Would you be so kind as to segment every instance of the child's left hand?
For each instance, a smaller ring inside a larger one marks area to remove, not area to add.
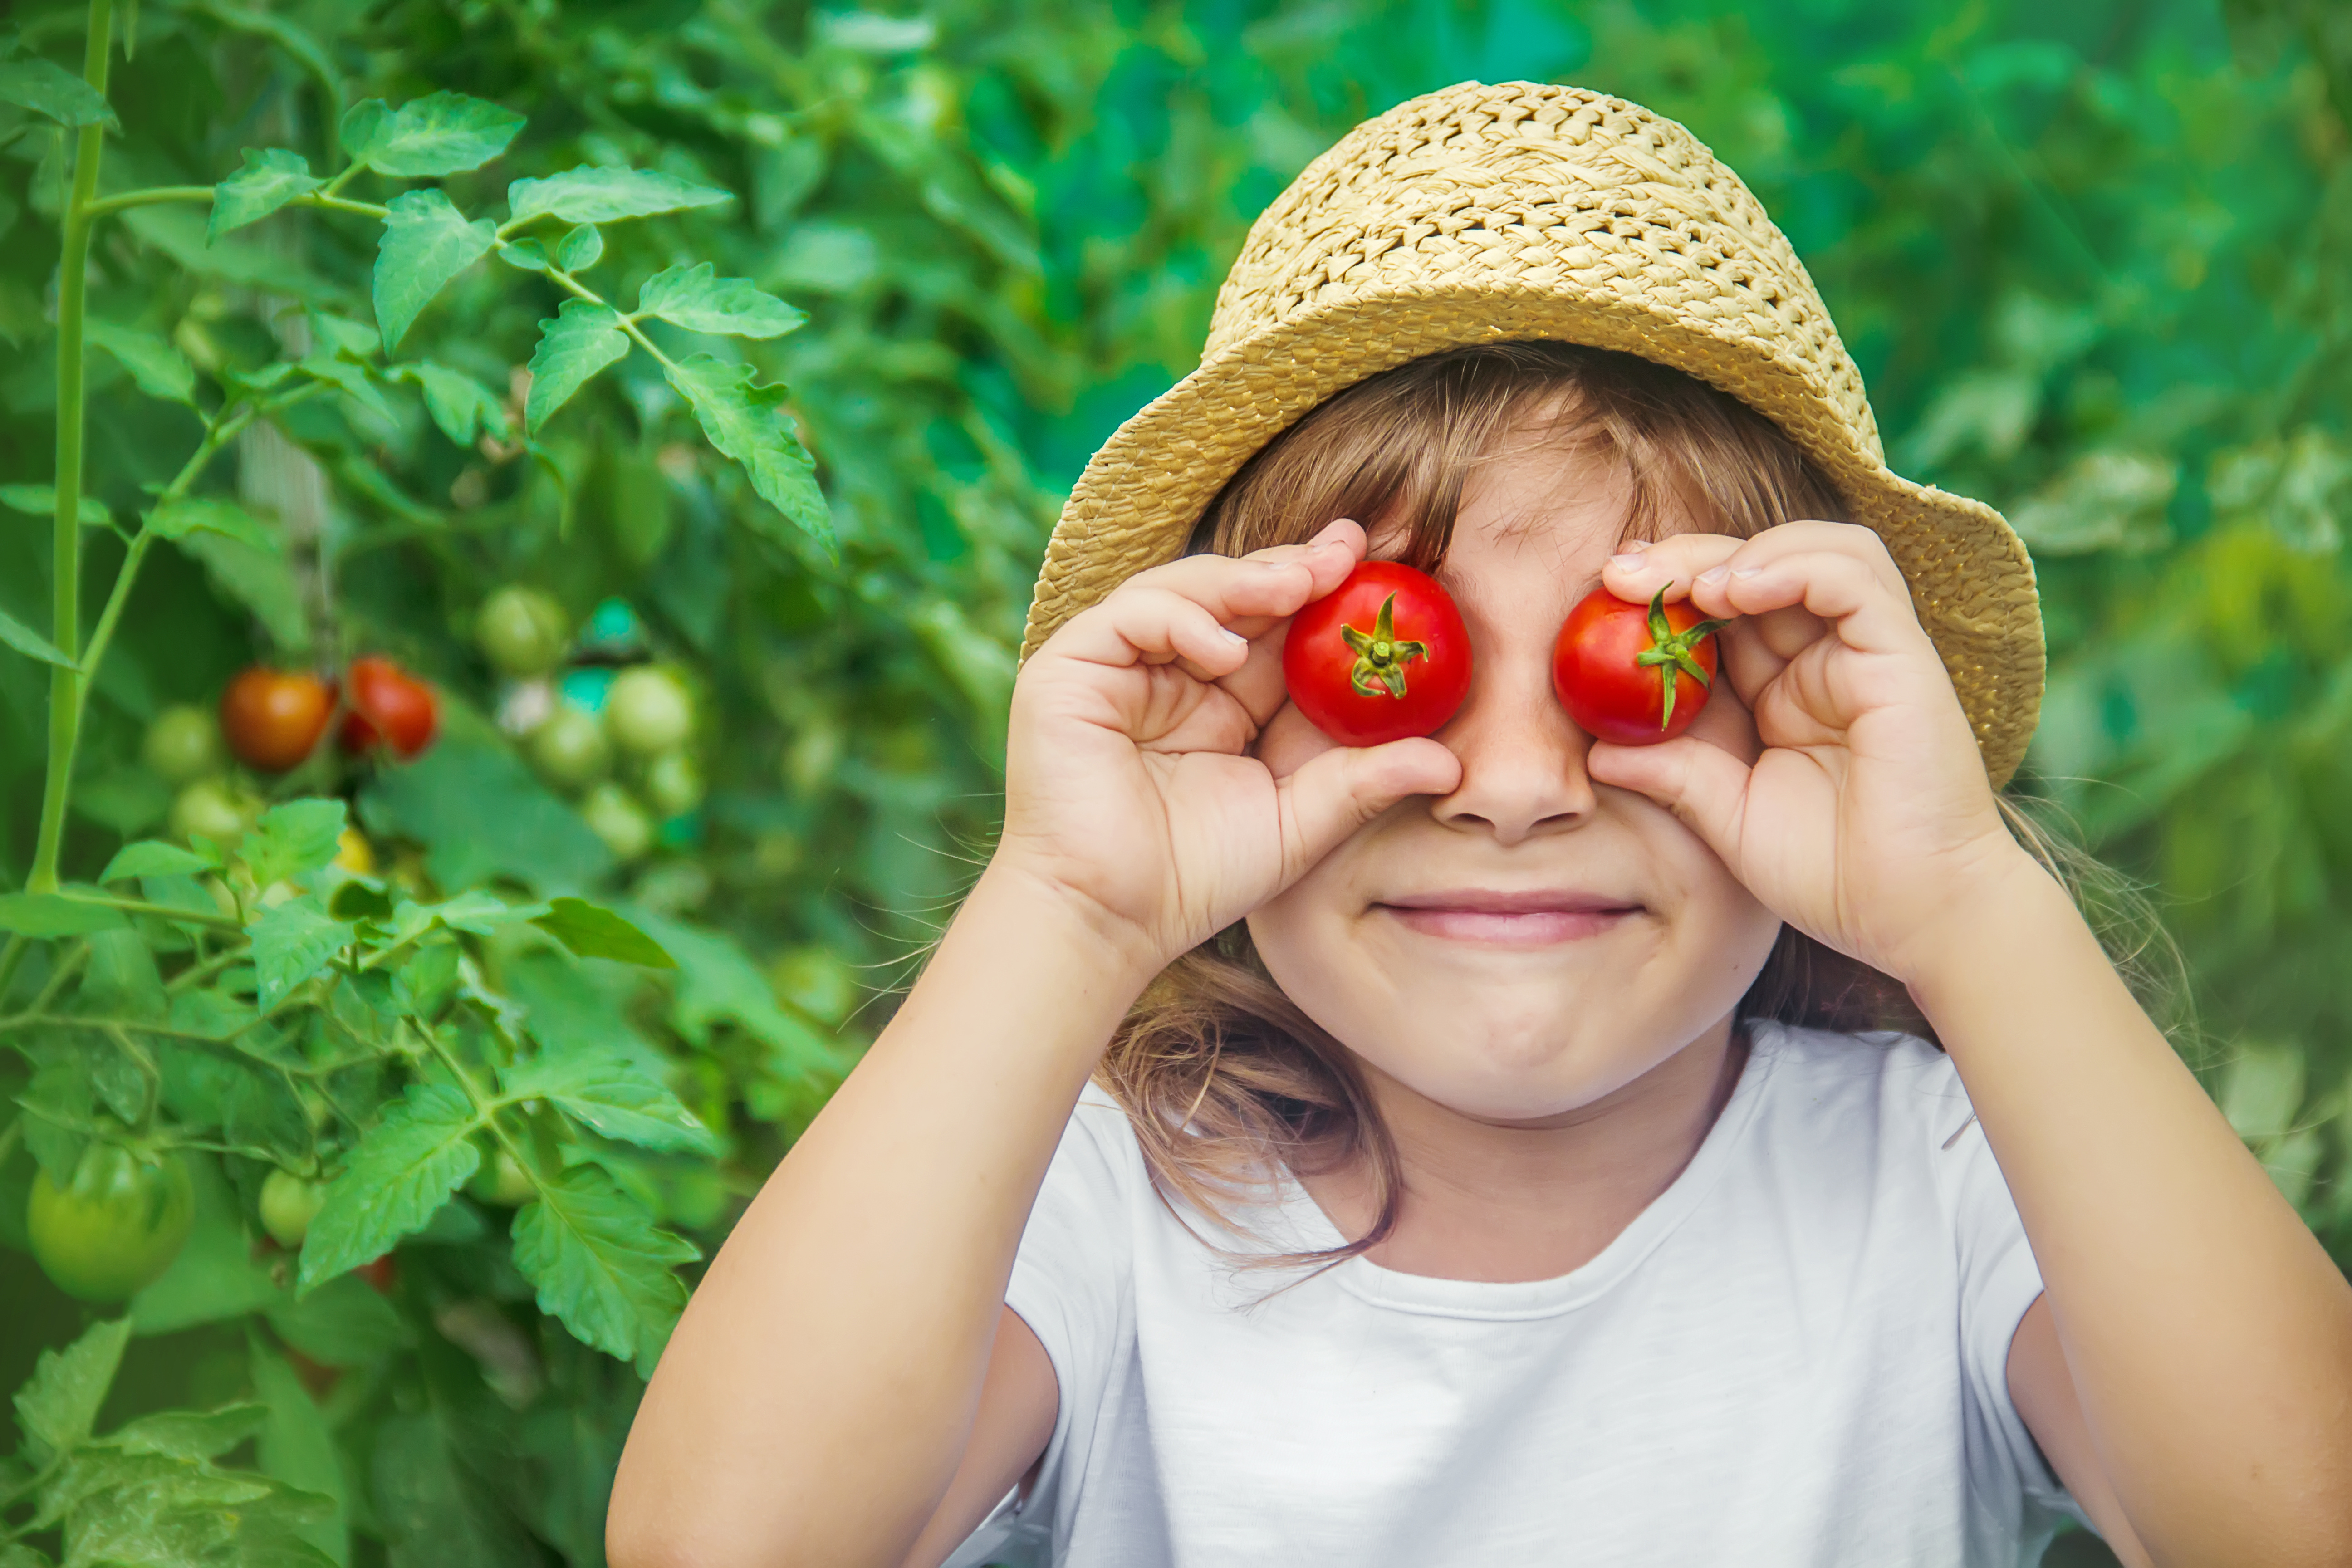
[[[1859,525],[1797,521],[1745,540],[1709,534],[1675,535],[1609,561],[1602,584],[1624,599],[1645,602],[1663,584],[1712,617],[1740,617],[1720,633],[1722,676],[1753,713],[1764,750],[1753,765],[1696,735],[1639,748],[1596,742],[1588,764],[1595,781],[1644,794],[1675,812],[1769,909],[1805,932],[1906,983],[1933,957],[1939,924],[1968,907],[1972,889],[2001,881],[2032,864],[2004,826],[1969,724],[1936,648],[1919,624],[1904,581],[1877,534]]]

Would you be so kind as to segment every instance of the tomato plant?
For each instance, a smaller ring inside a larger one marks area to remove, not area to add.
[[[265,1230],[281,1247],[298,1251],[325,1199],[324,1186],[281,1169],[272,1171],[264,1178],[257,1199],[257,1215]]]
[[[1686,600],[1666,604],[1663,587],[1646,606],[1596,588],[1571,609],[1556,643],[1553,660],[1554,689],[1578,727],[1598,739],[1622,744],[1648,744],[1670,739],[1687,729],[1710,696],[1718,658],[1715,635],[1727,623],[1704,618]]]
[[[1433,732],[1451,719],[1467,695],[1472,671],[1472,651],[1466,628],[1448,593],[1431,576],[1396,562],[1369,561],[1360,563],[1337,588],[1294,616],[1282,649],[1284,676],[1292,702],[1325,734],[1345,745],[1366,746]]]
[[[34,1257],[58,1288],[88,1302],[121,1302],[162,1275],[186,1243],[194,1223],[194,1187],[185,1163],[176,1152],[136,1149],[103,1140],[88,1142],[63,1184],[43,1168],[34,1178],[26,1218]]]
[[[475,638],[486,658],[499,673],[517,679],[544,676],[559,668],[570,641],[572,621],[560,604],[543,591],[523,585],[509,585],[497,590],[482,604],[475,621]]]
[[[233,753],[250,767],[278,773],[297,766],[309,756],[327,729],[336,701],[333,688],[313,673],[254,666],[239,673],[224,688],[219,703],[220,727]]]
[[[432,689],[389,658],[370,654],[352,660],[344,678],[345,713],[337,738],[344,752],[359,755],[383,745],[403,761],[415,759],[432,743],[439,730],[439,702]]]
[[[625,670],[613,682],[605,700],[604,720],[613,740],[622,751],[648,759],[684,743],[691,731],[693,721],[691,699],[676,676],[657,666],[641,666]]]

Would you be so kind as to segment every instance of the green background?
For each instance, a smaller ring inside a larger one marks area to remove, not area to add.
[[[1770,6],[1649,3],[954,4],[886,15],[722,0],[604,5],[437,0],[244,5],[146,3],[136,58],[119,68],[110,167],[127,182],[211,184],[254,144],[323,149],[344,101],[456,89],[523,111],[530,126],[475,195],[580,161],[665,168],[741,193],[740,202],[615,234],[623,275],[704,257],[807,310],[807,330],[742,352],[783,382],[834,506],[837,559],[793,531],[706,451],[643,359],[625,364],[549,427],[537,455],[494,459],[442,443],[412,408],[289,426],[325,473],[336,639],[393,651],[441,684],[459,710],[436,773],[382,784],[366,818],[448,887],[488,876],[541,892],[591,887],[728,938],[775,990],[748,998],[740,963],[648,1026],[688,1037],[688,1071],[740,1131],[706,1198],[665,1211],[709,1242],[824,1092],[826,1070],[770,1074],[739,1052],[855,1050],[984,850],[994,816],[1004,702],[1030,580],[1061,494],[1104,436],[1194,363],[1216,287],[1255,213],[1348,126],[1411,95],[1467,78],[1559,79],[1622,95],[1684,121],[1746,177],[1796,244],[1861,365],[1897,470],[1999,505],[2031,543],[2044,590],[2052,684],[2022,789],[2071,815],[2093,850],[2146,883],[2187,958],[2197,1006],[2180,1038],[2236,1124],[2340,1258],[2352,1258],[2352,588],[2341,537],[2352,478],[2352,11],[2315,0],[2071,0],[2064,5],[1785,0]],[[465,635],[485,589],[510,579],[550,588],[576,614],[621,594],[698,688],[711,798],[680,845],[619,873],[510,767],[485,722],[499,694]],[[299,632],[233,572],[158,552],[99,693],[70,861],[82,877],[163,812],[133,759],[143,722]],[[286,300],[363,315],[369,234],[281,217],[207,250],[198,214],[164,206],[132,215],[100,248],[92,298],[100,314],[230,356]],[[574,1348],[541,1351],[551,1403],[477,1401],[482,1430],[542,1429],[556,1411],[585,1437],[524,1443],[527,1548],[497,1508],[443,1540],[595,1562],[594,1502],[635,1388],[624,1369]],[[37,131],[0,150],[0,484],[48,481],[56,153]],[[124,514],[192,446],[195,426],[95,359],[90,489]],[[556,299],[478,268],[433,305],[416,330],[432,353],[502,386]],[[26,874],[38,795],[46,689],[37,666],[0,653],[0,886]],[[226,1397],[251,1377],[236,1334],[194,1331],[135,1341],[119,1405]],[[78,1312],[11,1253],[0,1258],[0,1384],[74,1331]],[[46,625],[46,529],[0,512],[0,610]],[[79,10],[29,4],[13,14],[33,50],[77,62]],[[454,1377],[498,1392],[497,1335],[462,1336]],[[547,819],[537,837],[501,831],[506,811]],[[437,1560],[390,1531],[394,1560]],[[387,1551],[362,1521],[361,1561]]]

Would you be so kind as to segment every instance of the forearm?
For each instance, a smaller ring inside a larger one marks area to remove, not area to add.
[[[2159,1564],[2341,1563],[2352,1539],[2352,1289],[2142,1011],[2059,886],[2022,861],[1998,889],[1957,902],[1948,938],[1911,987],[1959,1069],[2033,1246],[2074,1387],[2108,1478],[2136,1532]]]
[[[1149,973],[1021,877],[992,868],[956,918],[926,972],[888,1027],[780,1166],[734,1229],[683,1317],[636,1415],[614,1488],[610,1532],[620,1562],[684,1568],[896,1563],[924,1523],[953,1473],[970,1429],[1017,1242],[1066,1120],[1110,1035]]]

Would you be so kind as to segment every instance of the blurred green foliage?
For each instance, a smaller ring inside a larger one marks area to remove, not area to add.
[[[323,479],[288,579],[261,581],[231,552],[155,554],[97,690],[67,869],[82,879],[162,819],[168,795],[136,761],[145,724],[167,703],[207,700],[252,658],[388,649],[439,683],[456,710],[437,773],[391,775],[361,794],[361,815],[440,892],[488,879],[520,896],[593,890],[623,900],[686,965],[678,979],[578,981],[547,954],[515,955],[505,983],[541,1028],[617,1029],[729,1142],[719,1170],[645,1177],[662,1217],[709,1244],[873,1020],[860,995],[886,989],[987,842],[1018,623],[1057,498],[1104,435],[1194,363],[1222,273],[1255,212],[1345,128],[1409,95],[1467,78],[1564,79],[1621,94],[1686,122],[1753,184],[1810,265],[1864,372],[1896,468],[2001,506],[2035,550],[2052,638],[2051,695],[2023,787],[2074,815],[2096,851],[2148,881],[2191,963],[2215,1093],[2340,1258],[2352,1258],[2352,589],[2341,534],[2352,494],[2352,13],[2332,0],[1208,0],[1082,7],[1009,0],[869,12],[740,0],[142,1],[133,58],[117,64],[110,184],[211,185],[250,147],[294,147],[323,172],[345,106],[457,89],[529,117],[499,170],[445,182],[467,212],[494,205],[507,178],[594,163],[664,170],[742,197],[611,230],[603,270],[618,281],[705,258],[808,311],[808,328],[732,350],[782,384],[832,504],[835,557],[757,500],[641,354],[586,390],[526,448],[442,440],[412,394],[311,404],[278,429]],[[602,1492],[635,1387],[630,1369],[581,1347],[497,1276],[426,1262],[397,1321],[352,1298],[191,1327],[153,1307],[129,1348],[109,1415],[252,1394],[278,1413],[255,1463],[338,1499],[350,1561],[596,1563]],[[655,652],[692,678],[710,795],[698,820],[647,861],[618,870],[488,722],[506,695],[467,635],[483,596],[509,581],[546,588],[577,618],[614,595],[634,605]],[[204,371],[275,358],[307,310],[365,319],[373,226],[287,214],[206,246],[199,208],[131,212],[101,236],[89,281],[95,314],[169,341]],[[66,139],[0,109],[0,485],[49,482],[57,215]],[[560,292],[480,265],[428,306],[402,345],[507,389]],[[193,447],[198,426],[94,354],[90,491],[126,518]],[[47,682],[38,666],[0,652],[0,886],[26,874],[40,784]],[[75,1311],[8,1254],[0,1386],[76,1331]],[[44,626],[48,565],[40,524],[0,512],[0,611]],[[250,1237],[254,1173],[232,1159],[199,1189],[199,1236]],[[9,12],[30,58],[78,61],[80,6],[24,0]],[[283,451],[247,445],[216,482],[292,518]],[[303,1402],[286,1350],[356,1369],[323,1405]],[[325,1420],[341,1437],[339,1470],[293,1440]],[[0,1170],[0,1211],[29,1180],[21,1152]],[[94,531],[88,549],[100,590],[118,545]]]

